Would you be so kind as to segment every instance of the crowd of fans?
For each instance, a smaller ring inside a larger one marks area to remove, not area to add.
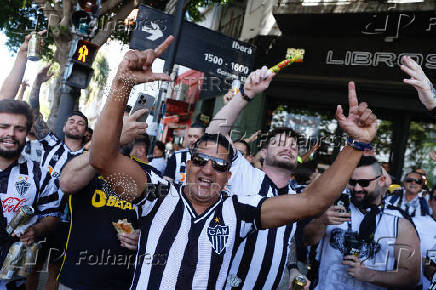
[[[254,157],[251,150],[260,130],[246,139],[232,141],[228,136],[237,117],[253,98],[267,89],[275,74],[267,75],[267,67],[251,72],[241,93],[228,92],[234,96],[215,116],[207,128],[202,123],[194,123],[186,130],[183,149],[170,152],[160,140],[153,145],[152,155],[148,155],[147,123],[136,121],[146,110],[128,114],[127,102],[133,86],[143,82],[169,79],[168,74],[151,72],[151,65],[174,39],[170,37],[154,50],[128,52],[120,64],[104,108],[94,129],[89,128],[86,115],[75,110],[64,124],[63,137],[57,136],[45,124],[39,111],[39,87],[52,76],[48,65],[38,73],[32,87],[29,104],[22,101],[23,88],[18,92],[25,69],[27,39],[20,49],[14,67],[0,90],[0,191],[3,208],[0,218],[0,288],[5,289],[37,289],[41,272],[48,272],[46,289],[223,289],[290,289],[297,276],[307,281],[306,289],[436,289],[436,189],[429,184],[426,171],[418,168],[406,173],[401,184],[389,176],[389,165],[376,160],[371,142],[377,133],[376,117],[365,103],[359,103],[353,81],[348,84],[348,114],[338,105],[335,118],[349,138],[331,166],[320,175],[315,161],[309,159],[318,146],[301,155],[298,146],[301,136],[289,128],[277,128],[269,132],[263,145]],[[403,82],[416,87],[421,103],[436,117],[436,91],[420,67],[410,57],[404,57],[401,69],[411,77]],[[38,245],[38,254],[26,274],[16,270],[24,264],[10,262],[15,243],[24,248]],[[9,234],[7,227],[23,206],[32,206],[36,213],[25,226]],[[430,155],[436,163],[436,151]]]

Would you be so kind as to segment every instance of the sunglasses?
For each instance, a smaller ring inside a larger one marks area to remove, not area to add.
[[[421,179],[410,178],[406,178],[405,181],[407,183],[415,182],[416,184],[421,185],[423,184],[423,180]]]
[[[370,183],[380,177],[381,176],[378,176],[372,179],[350,179],[349,181],[349,185],[354,186],[357,184],[358,184],[362,187],[366,187],[369,186]]]
[[[207,164],[209,160],[212,161],[212,168],[219,172],[224,172],[228,171],[230,167],[230,163],[228,161],[218,158],[206,155],[207,154],[198,153],[194,153],[191,158],[191,162],[196,166],[200,167],[204,167]]]

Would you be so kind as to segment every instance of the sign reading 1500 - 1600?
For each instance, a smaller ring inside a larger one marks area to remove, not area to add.
[[[241,74],[244,76],[239,76],[239,78],[243,81],[245,81],[246,76],[250,73],[250,69],[248,65],[240,64],[236,62],[231,61],[230,63],[225,63],[222,57],[220,57],[211,53],[204,53],[204,61],[205,61],[218,66],[223,66],[229,68],[230,66],[231,71],[239,75]],[[222,70],[221,68],[217,68],[216,74],[227,74],[229,70]]]
[[[180,36],[179,44],[176,55],[176,63],[222,78],[228,78],[239,79],[244,82],[253,67],[255,55],[255,47],[247,43],[242,42],[206,28],[184,21]],[[136,26],[131,39],[130,48],[143,50],[156,47],[164,41],[166,37],[173,34],[173,27],[174,17],[144,5],[140,5],[138,15],[136,21]],[[167,51],[160,57],[166,59]]]

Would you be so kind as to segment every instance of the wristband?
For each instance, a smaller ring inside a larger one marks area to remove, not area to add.
[[[252,101],[253,99],[254,98],[249,98],[245,93],[243,86],[240,90],[240,91],[242,98],[248,102]]]
[[[357,141],[350,137],[347,140],[347,145],[351,146],[352,147],[356,150],[361,151],[371,151],[373,150],[373,146],[371,144]]]

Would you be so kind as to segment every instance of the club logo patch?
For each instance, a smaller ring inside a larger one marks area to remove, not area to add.
[[[23,180],[21,176],[18,181],[15,184],[17,192],[22,196],[26,193],[30,186],[30,183],[26,181],[27,177],[24,179]]]
[[[209,239],[210,242],[212,247],[217,254],[221,254],[222,252],[226,247],[228,241],[229,235],[229,227],[225,225],[215,225],[214,227],[210,226],[208,227],[207,232]]]

